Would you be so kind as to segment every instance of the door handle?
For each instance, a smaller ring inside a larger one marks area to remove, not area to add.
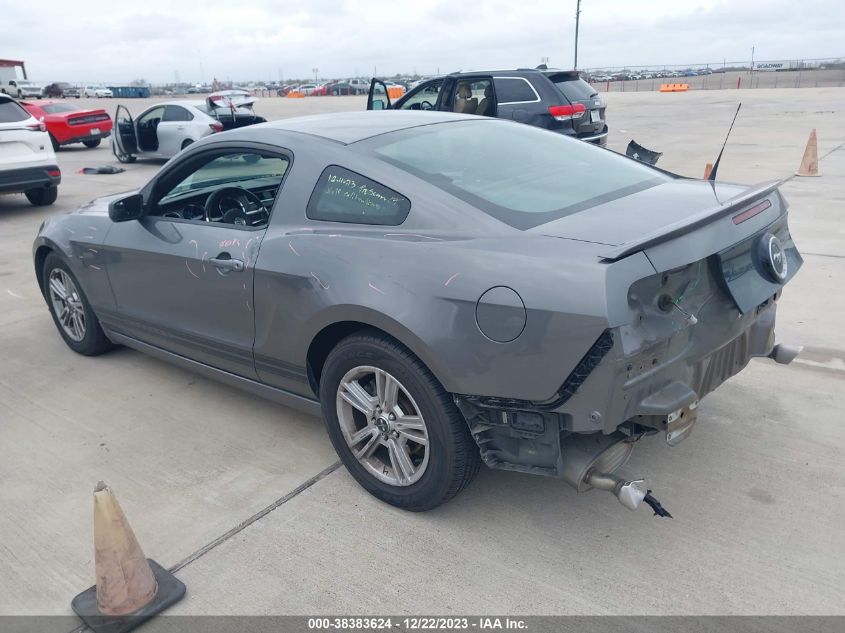
[[[231,256],[227,253],[221,253],[218,257],[207,260],[218,269],[221,273],[233,271],[236,272],[241,272],[245,270],[245,265],[243,261],[231,258]]]

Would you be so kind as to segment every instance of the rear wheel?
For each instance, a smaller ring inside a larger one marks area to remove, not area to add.
[[[58,188],[55,186],[49,186],[25,191],[25,195],[31,204],[35,206],[47,206],[52,204],[57,200]]]
[[[83,145],[88,148],[94,148],[98,147],[101,143],[101,139],[97,139],[93,140],[83,141]]]
[[[49,136],[52,146],[54,151],[58,151],[60,147],[60,145],[56,138],[54,137],[52,133],[50,133]]]
[[[189,146],[194,142],[192,139],[187,139],[182,143],[181,148],[182,150],[186,149]]]
[[[85,355],[93,356],[101,354],[115,347],[105,335],[81,287],[65,262],[52,252],[45,259],[42,276],[44,287],[43,289],[51,315],[60,334],[66,343],[73,351]]]
[[[326,426],[335,449],[352,476],[372,495],[396,507],[414,511],[428,510],[448,501],[469,484],[479,469],[480,456],[465,422],[448,394],[421,361],[401,344],[381,333],[354,335],[345,339],[332,350],[325,362],[320,385],[320,397]]]

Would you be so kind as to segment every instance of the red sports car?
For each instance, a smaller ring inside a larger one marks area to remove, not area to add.
[[[42,101],[37,103],[21,101],[21,105],[37,119],[42,120],[46,125],[54,149],[58,150],[60,146],[75,143],[82,143],[89,148],[97,147],[103,138],[107,138],[111,133],[113,125],[110,117],[103,109],[84,109],[72,104],[64,102]]]

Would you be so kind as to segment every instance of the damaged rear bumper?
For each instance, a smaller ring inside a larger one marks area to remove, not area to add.
[[[776,296],[749,313],[737,313],[729,320],[716,317],[724,314],[725,305],[704,306],[696,323],[679,325],[665,339],[638,343],[636,351],[626,353],[626,343],[635,338],[634,326],[609,329],[597,340],[560,388],[554,398],[541,402],[466,395],[455,395],[456,404],[465,417],[485,463],[493,468],[560,477],[566,472],[566,445],[584,434],[610,436],[633,441],[645,435],[661,433],[668,444],[674,446],[687,437],[694,426],[700,399],[744,368],[753,357],[770,357],[779,362],[790,362],[798,350],[775,344]]]

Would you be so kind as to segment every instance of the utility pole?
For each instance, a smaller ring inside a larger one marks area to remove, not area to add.
[[[578,44],[579,30],[580,12],[581,14],[580,6],[581,0],[577,0],[576,11],[575,45],[574,56],[574,62],[573,69],[577,70],[578,62]]]

